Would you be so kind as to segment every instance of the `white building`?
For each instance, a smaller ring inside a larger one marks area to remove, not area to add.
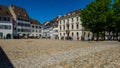
[[[56,17],[52,20],[44,23],[43,28],[43,35],[41,35],[45,38],[54,39],[58,39],[58,19],[61,17],[59,16]]]
[[[0,5],[0,39],[5,38],[9,39],[13,38],[13,26],[12,17],[9,10],[6,6]]]
[[[52,26],[51,35],[50,34],[52,40],[53,39],[59,39],[58,36],[58,21],[61,16],[58,16],[56,17],[52,20],[51,20],[50,24],[51,22]]]
[[[30,27],[31,31],[30,36],[32,37],[41,38],[41,34],[42,32],[40,22],[36,21],[38,20],[31,19],[31,29]]]
[[[81,40],[81,36],[82,38],[84,35],[84,39],[88,38],[85,36],[89,36],[87,35],[91,33],[87,31],[84,31],[84,29],[81,24],[82,24],[81,20],[80,19],[80,10],[75,10],[77,11],[70,12],[59,18],[58,24],[59,32],[59,39],[66,39],[67,36],[69,36],[73,38],[73,40]]]
[[[14,5],[10,5],[9,8],[10,11],[12,15],[15,22],[14,25],[14,37],[19,36],[23,36],[28,35],[26,36],[30,35],[30,20],[28,19],[30,19],[25,9]]]
[[[50,33],[52,28],[50,24],[50,22],[45,22],[43,26],[42,34],[42,38],[50,38]]]

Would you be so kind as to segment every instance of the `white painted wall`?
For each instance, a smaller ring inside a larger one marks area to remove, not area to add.
[[[42,29],[40,27],[39,29],[40,25],[31,24],[30,30],[31,28],[30,36],[36,36],[34,37],[38,36],[36,37],[40,38],[42,33]],[[37,29],[36,26],[38,26],[38,27]],[[31,27],[34,26],[34,28]],[[33,31],[34,31],[34,32],[33,33]],[[37,32],[36,33],[36,31],[37,31]]]
[[[13,25],[11,21],[9,23],[3,22],[0,21],[0,25],[10,25],[11,27],[11,29],[0,29],[0,32],[3,33],[3,38],[6,37],[7,34],[11,34],[13,39]]]

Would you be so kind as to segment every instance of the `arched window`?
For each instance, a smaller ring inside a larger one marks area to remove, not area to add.
[[[79,25],[77,24],[76,23],[76,28],[79,29]]]
[[[65,20],[63,20],[63,21],[65,25]]]
[[[86,32],[84,32],[83,35],[84,37],[86,34]]]
[[[65,37],[65,32],[64,35]]]
[[[74,20],[74,18],[72,18],[72,23]]]
[[[73,38],[74,34],[72,31],[72,36]]]
[[[79,21],[79,17],[76,17],[77,21]]]
[[[79,36],[79,33],[77,31],[76,35]]]
[[[72,25],[72,30],[74,27],[72,23]]]

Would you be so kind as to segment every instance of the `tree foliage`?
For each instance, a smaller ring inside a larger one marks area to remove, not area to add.
[[[87,6],[84,10],[83,9],[80,16],[83,23],[82,24],[86,29],[90,29],[90,31],[97,33],[102,31],[105,30],[106,27],[105,27],[107,19],[106,20],[107,16],[107,11],[109,10],[110,4],[110,0],[94,0],[96,1],[92,2],[88,5]]]
[[[116,32],[116,33],[120,32],[120,0],[114,0],[114,2],[111,1],[113,0],[93,0],[93,2],[92,2],[85,7],[87,8],[85,8],[81,11],[80,18],[81,16],[82,25],[85,29],[89,29],[91,32],[96,33],[107,31],[110,32]]]

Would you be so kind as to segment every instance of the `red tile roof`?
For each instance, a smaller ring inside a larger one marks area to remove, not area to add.
[[[12,16],[9,10],[6,6],[2,5],[0,5],[0,16]]]
[[[40,22],[34,19],[30,19],[31,24],[40,25]]]
[[[14,5],[10,5],[10,8],[11,6],[14,12],[15,12],[16,16],[20,17],[29,18],[29,16],[24,8],[19,7]]]

